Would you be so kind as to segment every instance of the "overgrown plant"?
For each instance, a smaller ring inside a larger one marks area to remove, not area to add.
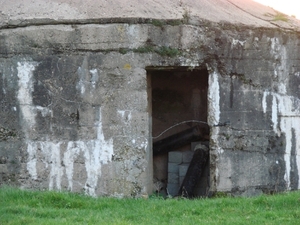
[[[165,22],[161,21],[163,20],[154,19],[153,18],[152,23],[154,26],[163,27],[161,26],[165,25]]]
[[[189,10],[185,8],[184,7],[184,11],[182,16],[183,18],[184,23],[188,23],[190,19],[190,13],[191,15],[190,11],[191,10]]]
[[[144,47],[140,47],[132,50],[135,52],[140,53],[145,53],[154,52],[154,47],[150,46],[142,46]]]
[[[155,49],[155,52],[162,56],[165,56],[174,57],[181,54],[181,53],[178,49],[165,46],[163,46],[157,49]]]
[[[121,54],[125,54],[131,51],[138,53],[156,53],[162,56],[174,57],[182,54],[182,52],[178,49],[166,46],[156,47],[152,46],[148,45],[150,46],[143,46],[138,48],[132,49],[119,49],[119,51]]]
[[[288,22],[288,20],[289,20],[287,15],[282,13],[278,12],[274,17],[273,21],[281,21]]]

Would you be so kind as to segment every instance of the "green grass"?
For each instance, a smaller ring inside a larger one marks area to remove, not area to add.
[[[3,186],[0,190],[0,224],[14,224],[18,225],[25,224],[56,224],[140,224],[228,224],[299,224],[300,218],[300,192],[293,192],[269,196],[262,196],[254,198],[222,198],[187,200],[185,199],[163,199],[155,197],[147,199],[126,199],[104,198],[92,198],[84,195],[69,193],[47,191],[43,192],[35,191],[26,191]]]

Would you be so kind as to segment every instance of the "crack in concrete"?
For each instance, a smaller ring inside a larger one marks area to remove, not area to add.
[[[16,24],[16,21],[10,22],[1,26],[0,24],[0,30],[3,29],[12,29],[24,27],[35,26],[58,25],[85,25],[90,24],[88,25],[97,24],[112,24],[116,23],[125,24],[152,24],[155,22],[153,21],[158,21],[162,22],[162,25],[173,25],[173,26],[182,24],[186,24],[186,22],[182,19],[163,19],[141,18],[137,18],[131,17],[127,18],[116,17],[112,18],[108,18],[88,19],[74,19],[76,20],[70,19],[72,20],[64,19],[60,20],[48,19],[25,19]]]

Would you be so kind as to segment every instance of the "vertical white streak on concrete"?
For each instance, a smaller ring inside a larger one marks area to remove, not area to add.
[[[276,38],[270,38],[271,44],[271,51],[270,51],[274,58],[277,63],[274,64],[275,69],[274,70],[274,77],[278,81],[274,82],[274,86],[276,86],[279,94],[286,95],[287,91],[286,88],[289,82],[289,77],[287,69],[288,68],[286,64],[287,60],[287,51],[285,45],[281,43],[279,39],[275,37]]]
[[[129,40],[131,49],[132,48],[134,48],[139,47],[140,41],[137,37],[139,37],[139,30],[141,29],[137,29],[137,26],[135,25],[126,25],[125,28],[126,26],[127,33]]]
[[[217,153],[221,153],[224,151],[219,147],[218,140],[219,127],[215,126],[215,125],[219,124],[220,120],[220,91],[218,79],[218,74],[214,71],[209,77],[208,101],[208,109],[209,114],[208,119],[208,124],[212,127],[211,132],[211,138],[215,144],[214,148],[219,152]]]
[[[277,101],[275,96],[273,94],[272,105],[272,117],[273,129],[275,133],[280,136],[280,133],[277,127],[278,125],[278,116]]]
[[[131,48],[137,48],[141,46],[147,40],[148,36],[148,28],[138,25],[133,24],[131,25],[123,25],[126,30],[126,35],[128,39],[130,49]]]
[[[95,142],[93,141],[89,143],[87,143],[87,145],[84,149],[85,166],[86,168],[87,175],[87,179],[85,185],[85,192],[90,195],[92,196],[96,196],[95,189],[97,185],[98,177],[98,171],[100,168],[99,159],[96,159],[97,155],[97,152],[95,155]]]
[[[28,154],[27,169],[29,173],[34,180],[38,178],[36,164],[37,166],[37,145],[39,144],[28,140],[30,135],[29,133],[35,125],[35,114],[32,101],[33,83],[32,78],[36,63],[32,62],[18,62],[17,66],[18,74],[17,73],[18,79],[18,91],[17,96],[19,103],[21,113],[22,117],[22,128],[24,133],[27,140],[27,150]]]
[[[62,167],[61,163],[60,148],[60,143],[55,143],[50,141],[48,142],[40,142],[41,144],[41,150],[43,153],[46,159],[48,159],[48,164],[52,167],[50,168],[49,181],[49,190],[56,189],[60,190],[61,188]]]
[[[97,138],[96,143],[100,145],[98,146],[102,148],[100,159],[101,163],[103,163],[105,164],[109,162],[113,153],[113,142],[112,138],[107,141],[105,139],[103,131],[102,122],[101,111],[101,107],[99,111],[99,114],[100,112],[99,118],[97,134]]]
[[[18,74],[18,79],[19,77],[18,84],[19,88],[17,96],[19,102],[24,124],[23,128],[25,135],[27,135],[27,131],[31,129],[35,124],[35,115],[33,107],[32,99],[33,85],[32,78],[36,63],[22,62],[23,63],[18,62],[18,68],[17,66]]]
[[[295,142],[296,153],[295,151],[296,155],[296,161],[297,165],[298,173],[300,173],[300,137],[299,139],[300,135],[300,129],[294,129],[295,136],[295,140],[296,144]],[[299,126],[300,122],[300,118],[297,118],[297,120],[295,121]],[[300,189],[300,176],[299,174],[298,189]]]
[[[28,142],[27,145],[27,152],[28,154],[27,169],[33,180],[36,180],[37,178],[37,171],[36,167],[37,161],[37,142]]]
[[[266,96],[271,94],[272,98],[272,104],[271,108],[272,118],[272,123],[274,131],[279,137],[281,133],[285,133],[286,142],[284,159],[285,161],[286,169],[284,177],[288,191],[291,187],[290,186],[291,160],[292,143],[293,131],[296,135],[295,139],[296,143],[295,142],[296,154],[296,160],[298,172],[298,180],[300,180],[300,142],[299,138],[300,132],[300,99],[290,96],[284,94],[280,94],[271,92],[265,92],[263,96],[262,103],[264,113],[268,112],[267,111],[267,105]],[[299,188],[300,190],[300,183]]]
[[[277,54],[277,53],[279,50],[279,42],[278,38],[274,38],[276,37],[270,39],[271,41],[271,52],[273,55]]]
[[[87,180],[85,186],[86,193],[92,196],[96,196],[95,192],[97,187],[98,178],[101,177],[101,164],[102,164],[101,160],[102,154],[101,154],[104,150],[105,146],[101,146],[101,141],[99,140],[94,140],[96,141],[92,141],[88,142],[84,153],[85,159],[85,164],[87,172]]]
[[[286,166],[286,171],[284,177],[284,178],[286,182],[286,186],[289,191],[290,187],[290,179],[291,163],[291,159],[292,141],[292,120],[287,118],[282,118],[281,121],[281,129],[284,131],[286,140],[285,153],[284,158]]]
[[[263,96],[262,103],[263,112],[266,113],[267,109],[267,102],[266,98],[269,94],[269,92],[264,92]]]
[[[76,86],[77,90],[79,90],[83,96],[86,91],[86,84],[88,79],[89,73],[88,68],[88,64],[87,55],[84,59],[82,64],[81,67],[78,68],[77,72],[79,79],[79,81]]]
[[[218,74],[215,72],[213,72],[209,77],[209,88],[208,92],[209,108],[209,113],[208,122],[210,126],[216,125],[219,123],[220,117],[220,94],[218,78]]]
[[[60,190],[61,188],[61,181],[63,173],[62,168],[60,143],[51,143],[52,153],[52,164],[50,174],[50,182],[56,180],[56,189]]]
[[[92,69],[91,71],[90,69],[91,78],[90,82],[91,82],[93,88],[97,87],[96,86],[96,84],[99,79],[99,77],[97,69]]]
[[[82,151],[84,149],[84,145],[82,141],[78,141],[74,142],[70,141],[69,143],[68,141],[67,149],[64,155],[63,161],[64,161],[67,179],[68,179],[68,190],[72,191],[73,189],[73,180],[74,162],[75,160],[78,156],[81,150]]]
[[[286,88],[285,82],[284,84],[283,82],[285,81],[281,82],[278,84],[278,92],[281,94],[286,94],[287,93]]]
[[[4,95],[6,94],[6,91],[4,86],[5,84],[5,74],[2,74],[2,82],[3,86],[2,90]]]
[[[102,124],[101,107],[99,110],[99,120],[96,124],[97,128],[97,139],[88,142],[84,153],[85,158],[85,162],[87,173],[87,179],[85,187],[86,193],[92,196],[96,196],[96,191],[98,179],[101,175],[101,165],[106,164],[110,161],[113,154],[113,142],[112,138],[106,141],[104,136]]]
[[[84,74],[84,69],[80,67],[79,67],[77,71],[78,75],[80,76],[78,84],[76,86],[77,90],[79,90],[82,95],[85,93],[85,89]]]
[[[211,154],[216,154],[217,159],[215,160],[219,160],[220,155],[223,153],[223,149],[221,149],[219,144],[218,141],[219,127],[215,126],[215,125],[219,124],[220,120],[220,90],[217,72],[213,71],[213,72],[209,74],[209,78],[208,97],[208,123],[211,128],[211,131],[210,140],[212,152]],[[216,167],[215,172],[215,176],[217,181],[216,186],[217,189],[218,183],[220,177],[224,171],[219,171],[218,167]]]

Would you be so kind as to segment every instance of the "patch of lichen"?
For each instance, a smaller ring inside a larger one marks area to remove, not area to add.
[[[166,46],[155,47],[150,45],[145,45],[147,46],[142,46],[138,48],[131,49],[127,48],[121,48],[119,49],[119,53],[123,54],[127,54],[128,52],[143,53],[156,53],[162,56],[173,57],[175,57],[179,55],[182,55],[182,51],[179,49]]]
[[[177,26],[183,24],[187,23],[186,22],[184,17],[183,16],[183,20],[176,19],[172,20],[165,20],[153,19],[151,20],[151,24],[158,27],[162,27],[166,25]]]
[[[5,127],[0,127],[0,141],[7,141],[7,140],[17,136],[17,133],[14,131],[4,128]]]

